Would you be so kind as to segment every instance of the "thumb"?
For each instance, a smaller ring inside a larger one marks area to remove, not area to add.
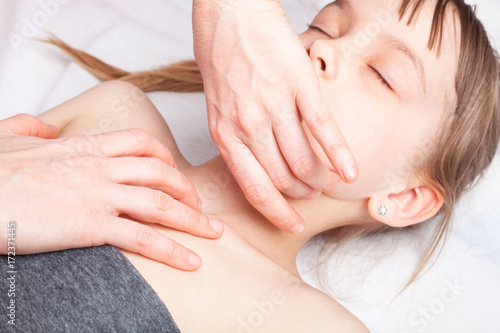
[[[53,139],[57,138],[58,132],[57,128],[44,122],[37,118],[31,115],[27,114],[21,114],[10,117],[4,120],[0,121],[0,132],[6,132],[17,135],[22,136],[30,136],[42,138],[47,139]]]

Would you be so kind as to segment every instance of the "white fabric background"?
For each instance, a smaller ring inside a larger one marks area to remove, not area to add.
[[[492,166],[476,188],[465,196],[457,208],[452,231],[447,244],[439,260],[425,275],[398,298],[394,298],[418,259],[419,239],[411,234],[393,240],[381,239],[376,242],[362,242],[333,257],[323,275],[341,302],[364,322],[372,332],[499,332],[500,322],[497,301],[500,297],[500,204],[500,159],[498,155]],[[192,43],[190,19],[191,2],[183,0],[85,0],[22,0],[18,1],[0,0],[0,119],[22,112],[35,115],[74,96],[97,83],[95,79],[77,66],[53,47],[29,40],[19,38],[44,36],[42,30],[50,31],[71,44],[122,68],[130,70],[144,69],[179,60],[192,58]],[[166,119],[184,155],[194,164],[200,164],[217,154],[217,150],[211,141],[207,126],[203,94],[153,93],[149,95]],[[298,32],[302,31],[320,7],[328,1],[287,0],[283,2],[292,24]],[[493,0],[476,0],[479,14],[496,45],[500,45],[500,3]],[[298,262],[305,279],[313,285],[317,284],[314,270],[309,269],[313,264],[314,244],[303,250]]]

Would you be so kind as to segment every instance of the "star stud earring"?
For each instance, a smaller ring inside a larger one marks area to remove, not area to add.
[[[387,207],[386,209],[385,205],[382,205],[378,207],[378,214],[383,215],[381,216],[385,216],[387,212]]]

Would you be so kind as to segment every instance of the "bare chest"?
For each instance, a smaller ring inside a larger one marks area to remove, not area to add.
[[[195,272],[184,272],[128,252],[124,253],[166,305],[172,316],[182,332],[261,332],[270,331],[277,321],[289,314],[297,290],[304,288],[303,282],[244,244],[237,244],[237,240],[231,238],[230,234],[222,236],[219,240],[208,240],[197,238],[175,231],[166,229],[160,231],[199,254],[203,260],[202,266]]]

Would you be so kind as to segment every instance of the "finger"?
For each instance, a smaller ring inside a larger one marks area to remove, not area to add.
[[[108,176],[114,183],[121,184],[139,186],[160,190],[190,207],[199,211],[201,210],[196,189],[192,182],[182,173],[159,159],[153,158],[119,157],[109,159],[109,165],[107,171]]]
[[[281,192],[289,196],[296,198],[304,198],[316,195],[318,192],[314,190],[309,186],[297,178],[292,172],[288,166],[276,142],[276,139],[271,130],[272,129],[257,131],[252,137],[244,141],[250,149],[257,160],[269,176],[274,186]]]
[[[219,238],[223,231],[223,226],[222,222],[212,219],[201,213],[189,207],[160,191],[142,187],[135,187],[124,185],[117,185],[116,192],[111,199],[113,206],[119,213],[127,215],[135,219],[142,221],[160,224],[178,230],[184,231],[196,236],[207,238]]]
[[[196,270],[201,264],[201,258],[193,252],[189,250],[146,225],[123,218],[112,216],[107,222],[103,224],[101,229],[104,235],[105,244],[109,244],[128,251],[140,254],[144,256],[163,263],[178,269],[189,271]]]
[[[310,143],[297,117],[287,120],[285,125],[281,119],[279,123],[273,123],[273,128],[275,132],[275,136],[281,151],[293,174],[313,188],[322,192],[332,187],[339,179],[338,175],[326,167],[319,158],[312,148]]]
[[[159,142],[159,141],[142,130],[136,129],[128,129],[100,134],[92,137],[102,154],[109,157],[131,156],[142,157],[152,157],[157,158],[165,162],[171,166],[176,167],[175,162],[168,148]]]
[[[322,147],[336,171],[345,182],[351,182],[355,181],[358,175],[358,168],[356,162],[352,153],[335,121],[329,111],[322,97],[321,97],[317,84],[299,91],[296,98],[296,102],[302,116],[312,134]]]
[[[6,130],[10,134],[15,134],[21,136],[30,136],[42,138],[47,139],[52,139],[57,138],[58,130],[53,126],[46,123],[35,117],[28,114],[19,114],[6,119],[1,122],[4,131]]]
[[[240,142],[234,142],[229,146],[223,147],[219,147],[222,155],[248,201],[272,223],[280,229],[290,233],[300,233],[303,229],[303,221],[299,214],[295,211],[278,190],[274,186],[268,175],[245,144]]]

